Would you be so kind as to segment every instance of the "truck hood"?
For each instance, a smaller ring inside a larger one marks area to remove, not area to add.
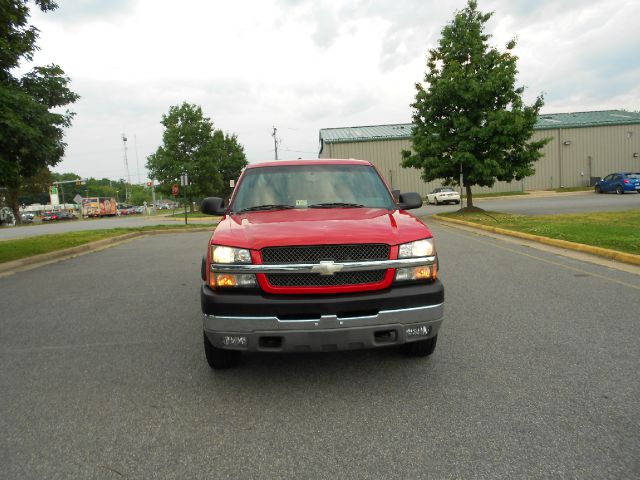
[[[430,237],[431,233],[425,225],[415,217],[404,211],[373,208],[333,208],[329,209],[299,209],[251,212],[223,217],[212,236],[210,243],[257,250],[272,246],[334,244],[371,243],[380,243],[394,245]]]

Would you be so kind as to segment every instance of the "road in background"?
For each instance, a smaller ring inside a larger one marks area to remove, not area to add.
[[[209,236],[205,233],[165,235],[135,240],[110,249],[0,279],[0,478],[544,478],[619,479],[637,478],[640,466],[640,324],[637,320],[640,276],[594,265],[434,223],[446,294],[445,318],[435,354],[429,359],[405,358],[393,349],[336,353],[247,356],[238,369],[212,373],[203,357],[199,291],[200,260]]]
[[[481,198],[474,199],[474,205],[487,210],[526,215],[537,215],[571,213],[581,213],[593,211],[618,211],[640,209],[640,194],[632,193],[623,195],[607,194],[595,194],[594,192],[562,193],[545,192],[541,195],[501,197]],[[436,213],[451,212],[460,209],[459,205],[424,205],[421,209],[411,212],[418,216],[422,216]]]
[[[475,205],[487,210],[530,215],[565,213],[575,213],[593,211],[606,211],[627,210],[640,208],[640,194],[627,194],[623,195],[607,194],[598,195],[592,192],[565,194],[555,194],[549,191],[547,196],[530,196],[483,198],[474,200]],[[151,225],[173,224],[184,221],[182,217],[171,218],[164,216],[132,216],[75,221],[71,221],[37,225],[30,225],[12,228],[0,228],[0,240],[28,237],[47,234],[96,229],[105,229]],[[424,205],[423,207],[411,212],[417,216],[422,216],[458,210],[459,205]],[[188,220],[191,224],[213,224],[218,220],[203,218]]]
[[[164,215],[149,216],[137,215],[132,216],[114,217],[105,218],[55,222],[39,224],[27,225],[9,228],[5,227],[0,229],[0,240],[4,240],[31,237],[40,235],[62,233],[86,230],[98,230],[118,228],[131,228],[144,226],[163,225],[174,225],[184,223],[184,216],[171,217]],[[187,221],[192,224],[203,225],[217,223],[217,219],[212,218],[210,219],[206,218],[190,219]]]

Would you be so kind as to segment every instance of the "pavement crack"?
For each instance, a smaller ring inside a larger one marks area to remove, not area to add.
[[[119,471],[113,468],[106,465],[98,465],[99,467],[115,473],[121,477],[125,477],[125,475]]]

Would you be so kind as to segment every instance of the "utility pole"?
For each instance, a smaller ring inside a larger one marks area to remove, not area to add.
[[[462,163],[460,163],[460,178],[459,182],[460,186],[460,207],[462,210],[463,206],[462,200],[463,196],[463,170]],[[467,207],[468,205],[468,197],[467,199]]]
[[[156,178],[153,178],[152,181],[152,211],[154,215],[156,212],[156,203],[155,188]]]
[[[185,221],[185,225],[187,225],[187,196],[188,176],[186,172],[181,175],[181,186],[183,186],[183,191],[184,209]]]
[[[127,202],[128,204],[129,198],[129,186],[131,183],[128,163],[127,152],[127,138],[125,134],[123,133],[121,137],[122,137],[123,146],[124,150],[124,159],[125,167],[127,175],[127,184],[125,187],[125,202]]]
[[[274,139],[275,159],[276,160],[278,160],[278,144],[279,140],[277,137],[277,129],[274,125],[272,135]]]

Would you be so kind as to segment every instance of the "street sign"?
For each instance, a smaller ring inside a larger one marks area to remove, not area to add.
[[[181,175],[181,186],[188,186],[188,176],[186,173]]]
[[[76,204],[80,205],[82,201],[83,197],[81,195],[77,194],[76,195],[73,199]]]
[[[174,196],[178,196],[179,192],[179,186],[177,184],[173,184],[175,185],[172,185],[172,195]]]

